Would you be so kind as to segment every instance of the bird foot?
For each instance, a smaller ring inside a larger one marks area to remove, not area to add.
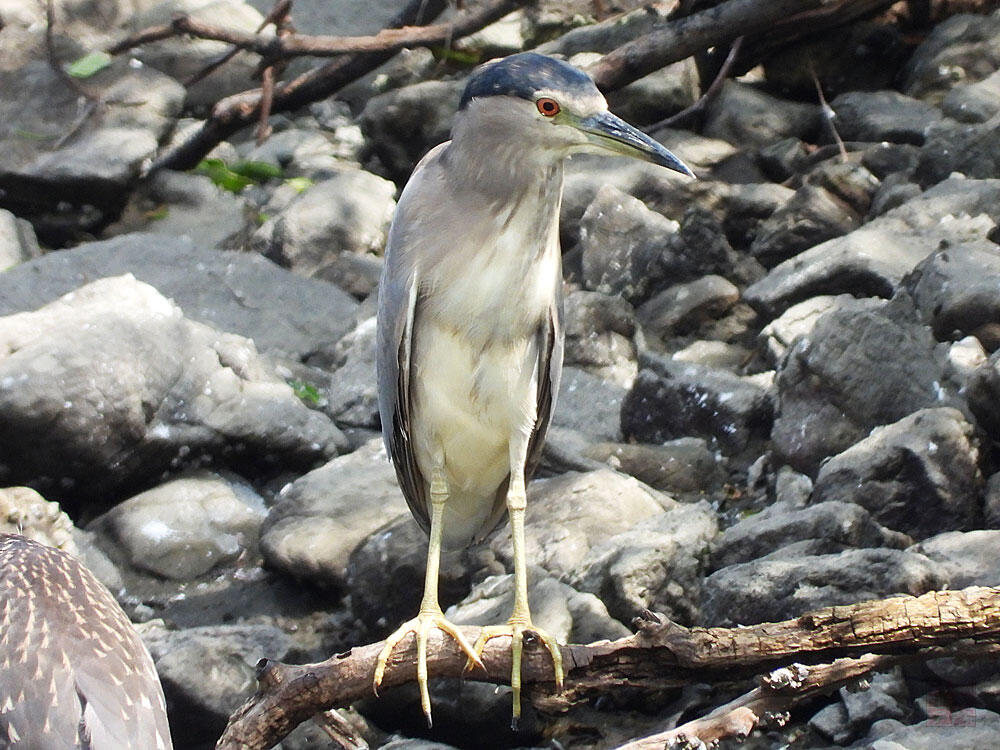
[[[376,695],[383,679],[388,661],[396,646],[405,638],[412,633],[416,639],[417,651],[417,680],[420,692],[421,706],[429,727],[432,726],[431,708],[428,688],[427,645],[430,632],[436,629],[445,633],[455,640],[468,657],[467,669],[474,665],[486,670],[478,654],[457,628],[439,611],[422,612],[416,617],[402,625],[386,639],[385,644],[377,660],[373,683],[373,689]]]
[[[487,642],[493,638],[505,636],[511,638],[512,668],[510,681],[513,693],[512,729],[517,729],[521,713],[521,666],[524,636],[527,631],[541,642],[549,652],[553,663],[554,680],[557,691],[562,691],[564,676],[560,646],[554,637],[532,625],[530,620],[524,621],[512,618],[509,622],[503,625],[489,626],[482,629],[475,645],[478,663]],[[467,668],[471,668],[474,661],[470,658]]]

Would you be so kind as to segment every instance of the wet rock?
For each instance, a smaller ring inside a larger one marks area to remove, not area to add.
[[[358,118],[363,132],[373,147],[375,154],[393,179],[405,179],[412,171],[418,161],[431,147],[448,139],[452,120],[458,107],[465,84],[464,80],[452,81],[426,81],[386,92],[370,98]]]
[[[995,117],[984,123],[954,125],[948,122],[930,130],[925,146],[921,151],[920,160],[914,177],[922,186],[935,184],[947,178],[954,172],[958,172],[970,178],[987,180],[996,176],[1000,167],[1000,147],[997,143],[1000,132],[1000,121]],[[995,210],[991,215],[996,216]]]
[[[336,174],[309,187],[278,215],[267,220],[254,235],[250,246],[276,262],[306,276],[313,276],[333,283],[358,298],[364,298],[377,287],[381,264],[373,255],[382,249],[395,204],[393,197],[396,187],[387,180],[360,170],[342,170]]]
[[[5,457],[0,473],[3,482],[27,480],[52,490],[56,499],[70,495],[78,502],[86,497],[107,499],[151,480],[167,469],[212,460],[255,468],[306,466],[347,446],[342,434],[328,418],[305,407],[288,386],[261,360],[251,341],[186,319],[181,310],[151,287],[128,275],[97,281],[35,311],[6,317],[0,327],[0,381],[7,385],[0,394],[0,447]]]
[[[760,311],[773,317],[797,302],[816,295],[846,292],[858,295],[890,297],[904,276],[944,241],[950,244],[970,242],[986,237],[995,223],[989,216],[995,209],[995,201],[1000,199],[1000,180],[970,180],[952,178],[844,236],[820,244],[776,266],[768,275],[744,290],[744,299]]]
[[[164,0],[155,4],[148,3],[130,18],[129,31],[134,32],[156,25],[169,24],[175,15],[182,14],[209,26],[250,34],[256,33],[263,23],[263,15],[251,6],[238,0]],[[231,48],[224,42],[180,36],[140,45],[129,52],[147,66],[160,71],[179,81],[185,81],[227,53]],[[225,65],[214,70],[211,75],[189,87],[186,100],[189,106],[210,106],[223,97],[248,89],[257,67],[257,57],[243,53],[237,55]]]
[[[17,264],[39,256],[41,252],[34,231],[29,222],[18,218],[8,211],[0,209],[0,272]]]
[[[661,257],[679,227],[676,223],[649,209],[639,200],[611,186],[603,186],[587,209],[580,223],[583,272],[583,280],[587,288],[608,295],[619,295],[634,303],[649,296],[657,279],[663,275],[659,268]]]
[[[221,252],[199,247],[192,238],[139,234],[126,235],[49,254],[0,274],[0,316],[30,310],[49,302],[94,279],[131,273],[180,305],[185,316],[215,328],[252,338],[259,350],[280,353],[296,362],[331,346],[352,328],[357,303],[346,293],[329,284],[291,274],[259,256],[243,252]]]
[[[162,577],[181,581],[192,580],[256,547],[260,527],[265,515],[263,500],[247,488],[228,482],[218,475],[205,472],[172,480],[124,501],[92,522],[87,529],[98,532],[109,541],[105,546],[121,553],[131,567]]]
[[[969,14],[958,14],[939,23],[913,54],[904,70],[903,92],[908,95],[936,103],[954,87],[982,80],[1000,68],[1000,16],[995,13],[989,16]]]
[[[890,90],[878,91],[852,91],[839,95],[830,104],[836,114],[835,124],[840,135],[845,141],[858,141],[904,143],[922,145],[931,126],[941,121],[942,117],[940,110],[924,102]]]
[[[74,555],[80,555],[74,540],[74,526],[67,514],[62,511],[58,503],[48,501],[34,490],[28,487],[0,487],[0,534],[20,534],[40,543],[60,549]]]
[[[574,367],[567,367],[563,369],[552,425],[582,432],[593,440],[617,440],[621,437],[620,412],[627,392],[626,388]]]
[[[216,625],[175,631],[156,626],[144,628],[141,635],[154,660],[165,694],[173,741],[176,747],[195,746],[206,737],[219,737],[225,728],[228,718],[255,690],[257,683],[254,665],[263,657],[280,661],[288,660],[293,642],[283,631],[271,625]]]
[[[836,310],[821,316],[810,333],[797,339],[779,368],[776,381],[779,398],[771,437],[776,458],[812,476],[824,458],[840,452],[867,436],[873,427],[897,421],[919,409],[961,404],[944,379],[945,365],[935,354],[935,343],[928,329],[918,322],[910,299],[904,296],[878,307]]]
[[[633,339],[636,332],[635,314],[631,306],[622,298],[578,289],[564,298],[565,365],[574,365],[616,384],[627,387],[633,380],[637,370],[635,345]]]
[[[721,276],[709,275],[688,283],[676,284],[657,294],[640,306],[636,313],[646,332],[665,340],[675,334],[685,334],[697,329],[706,320],[720,317],[739,300],[739,288]]]
[[[750,247],[750,252],[766,266],[770,267],[826,240],[841,236],[859,227],[869,209],[878,181],[866,168],[851,164],[835,164],[814,170],[788,203],[778,209],[762,223]]]
[[[949,531],[929,538],[910,548],[943,565],[949,575],[951,588],[958,589],[970,586],[993,586],[1000,577],[1000,530],[982,530],[962,531]]]
[[[716,454],[710,450],[705,440],[698,438],[680,438],[656,445],[628,443],[600,443],[589,446],[582,451],[584,456],[607,464],[617,471],[630,475],[653,488],[668,493],[707,492],[720,486],[725,476],[724,468]]]
[[[856,603],[902,593],[917,595],[945,586],[949,582],[942,566],[917,553],[892,549],[871,549],[850,549],[834,554],[761,560],[728,566],[710,574],[703,583],[702,618],[706,625],[751,624],[784,620],[821,607]]]
[[[573,571],[590,562],[594,549],[605,541],[676,506],[672,500],[632,478],[605,469],[586,473],[570,472],[557,477],[536,480],[529,485],[526,519],[526,548],[528,559],[562,580]],[[508,566],[512,560],[509,534],[502,532],[493,537],[490,546],[497,558]]]
[[[879,309],[884,303],[880,300],[869,298],[858,299],[848,294],[834,296],[824,295],[811,298],[790,307],[780,316],[769,323],[761,330],[760,338],[766,347],[769,361],[774,364],[780,363],[790,347],[801,337],[809,335],[823,315],[838,310],[852,310],[857,311]]]
[[[615,618],[628,623],[646,609],[664,613],[673,621],[689,624],[696,622],[698,617],[700,592],[709,545],[718,530],[716,516],[707,503],[703,501],[696,504],[676,506],[598,544],[591,549],[586,564],[579,566],[569,574],[568,581],[576,588],[596,594]]]
[[[969,334],[975,335],[981,328],[1000,323],[1000,246],[984,240],[978,242],[936,251],[923,260],[916,268],[906,284],[919,310],[930,323],[938,340],[957,339]]]
[[[819,109],[815,106],[780,99],[752,86],[727,79],[723,85],[718,96],[710,105],[704,129],[705,134],[715,138],[720,138],[745,148],[765,145],[784,137],[794,137],[803,139],[812,134],[819,124]]]
[[[417,613],[423,593],[428,537],[406,511],[362,539],[351,553],[346,569],[347,587],[350,593],[351,610],[373,634],[384,636]],[[439,579],[439,602],[444,609],[463,599],[470,591],[473,569],[477,567],[464,550],[442,549]],[[504,568],[496,564],[491,573],[502,573]],[[404,504],[400,493],[398,503]]]
[[[960,122],[971,123],[984,123],[1000,111],[1000,71],[997,71],[980,81],[966,85],[956,86],[946,95],[941,103],[941,108],[944,114]]]
[[[816,477],[813,496],[813,502],[834,501],[858,503],[866,508],[879,523],[922,539],[944,530],[974,528],[980,520],[979,496],[982,486],[982,478],[977,465],[979,452],[973,437],[973,428],[958,410],[950,408],[920,410],[892,424],[875,428],[869,436],[822,464]]]
[[[356,451],[339,457],[301,477],[283,489],[272,506],[261,532],[261,548],[268,565],[289,575],[330,586],[343,587],[349,557],[360,540],[407,510],[402,494],[396,483],[394,470],[386,457],[381,439],[374,439]]]
[[[773,406],[770,389],[751,378],[744,378],[725,371],[668,359],[645,353],[640,359],[641,369],[635,383],[622,403],[621,426],[624,437],[647,443],[656,443],[687,436],[703,437],[717,443],[726,453],[737,453],[747,448],[751,440],[760,439],[771,429]]]
[[[14,71],[0,71],[0,108],[7,114],[0,132],[0,204],[21,216],[30,217],[44,240],[58,241],[106,222],[111,212],[124,203],[127,191],[146,162],[153,156],[160,140],[165,136],[180,110],[184,90],[177,82],[149,68],[131,68],[123,59],[87,80],[87,87],[104,100],[100,117],[88,117],[75,135],[62,144],[60,137],[66,134],[66,124],[77,121],[78,95],[66,85],[45,60],[35,60]],[[67,212],[61,203],[77,207],[75,211]],[[24,132],[41,137],[25,138]],[[83,203],[93,208],[81,211]]]
[[[829,501],[820,503],[804,508],[791,507],[787,504],[777,503],[738,522],[721,533],[713,545],[712,566],[717,569],[762,558],[790,544],[804,541],[819,542],[811,547],[813,554],[834,554],[849,548],[870,548],[887,547],[901,549],[909,545],[911,540],[903,534],[887,529],[876,521],[866,509],[854,503]]]

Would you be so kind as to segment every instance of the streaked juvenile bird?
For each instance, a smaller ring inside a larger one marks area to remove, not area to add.
[[[0,533],[0,748],[18,750],[168,750],[172,747],[162,689],[150,655],[129,620],[108,590],[72,555],[17,535]]]
[[[431,150],[417,166],[400,197],[389,235],[379,296],[377,358],[379,405],[384,440],[409,508],[429,537],[424,595],[417,615],[389,637],[377,662],[374,685],[377,692],[393,649],[412,632],[417,642],[417,673],[423,711],[431,724],[426,662],[428,635],[436,628],[455,638],[472,665],[482,666],[480,655],[488,639],[504,636],[511,638],[514,725],[520,714],[520,669],[524,632],[533,631],[552,656],[555,685],[561,689],[563,675],[560,647],[553,637],[533,626],[528,604],[524,529],[525,485],[538,463],[558,391],[563,357],[559,223],[564,160],[573,153],[617,154],[645,160],[689,176],[693,173],[666,148],[609,112],[605,99],[588,75],[562,61],[533,53],[520,53],[480,67],[470,76],[448,141]],[[514,562],[514,610],[506,624],[484,628],[474,646],[444,617],[436,595],[440,550],[480,541],[501,522],[506,512],[510,519]]]

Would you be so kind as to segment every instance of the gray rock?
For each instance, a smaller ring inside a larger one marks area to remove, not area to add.
[[[387,180],[360,170],[343,170],[309,187],[278,215],[267,220],[255,234],[250,246],[280,264],[306,276],[312,276],[329,281],[359,298],[365,297],[376,288],[381,265],[373,256],[382,250],[394,207],[395,186]],[[360,262],[365,256],[371,256],[367,265]]]
[[[678,224],[649,209],[637,199],[609,185],[601,188],[584,214],[580,224],[583,273],[583,280],[587,288],[608,295],[620,295],[634,303],[648,297],[657,278],[663,276],[658,266],[671,237],[678,231]]]
[[[719,457],[709,449],[705,440],[698,438],[680,438],[657,445],[626,443],[600,443],[589,446],[582,451],[584,456],[608,464],[611,468],[634,477],[653,488],[668,493],[709,492],[720,486],[726,475]]]
[[[685,334],[697,329],[706,320],[719,317],[729,310],[739,299],[739,289],[725,278],[715,275],[709,275],[691,282],[673,285],[645,302],[638,308],[637,315],[646,332],[665,340],[675,334]]]
[[[966,85],[959,85],[954,88],[946,95],[941,103],[941,108],[944,114],[960,122],[973,123],[985,122],[995,115],[1000,112],[1000,69],[980,81]]]
[[[167,469],[212,459],[266,470],[267,466],[307,466],[347,446],[343,435],[327,417],[306,408],[287,385],[261,360],[251,341],[186,319],[179,308],[150,287],[128,275],[95,281],[36,311],[6,317],[0,327],[0,383],[0,450],[4,455],[0,483],[30,480],[39,487],[49,486],[61,496],[107,498],[149,481]]]
[[[417,613],[423,593],[428,538],[408,512],[376,530],[360,541],[351,554],[346,569],[347,588],[350,594],[351,611],[373,633],[384,636]],[[443,549],[438,580],[440,603],[444,609],[461,600],[469,593],[473,567],[464,550]],[[504,570],[497,564],[489,572],[500,573]]]
[[[173,742],[177,747],[196,746],[206,738],[220,736],[230,715],[253,693],[257,684],[254,665],[261,657],[285,662],[291,654],[292,641],[282,630],[270,625],[215,625],[175,631],[153,626],[144,628],[140,633],[153,658],[164,689],[169,714],[173,717],[183,717],[183,721],[173,721],[171,728]]]
[[[878,91],[851,91],[836,97],[830,104],[836,114],[834,122],[841,137],[847,141],[858,141],[904,143],[922,145],[931,126],[941,121],[942,117],[940,110],[924,102],[890,90]]]
[[[261,531],[261,549],[269,565],[290,575],[326,585],[343,587],[349,557],[361,539],[406,511],[406,506],[380,439],[375,439],[352,453],[336,458],[325,465],[306,474],[282,489],[272,507]]]
[[[552,422],[554,426],[572,429],[587,435],[590,439],[615,441],[621,438],[620,415],[623,401],[626,397],[626,388],[575,367],[565,367],[563,371]]]
[[[607,607],[611,615],[624,622],[629,622],[647,609],[664,613],[673,621],[688,624],[697,622],[701,586],[709,545],[718,531],[716,516],[707,503],[702,501],[691,505],[681,505],[641,522],[630,529],[605,540],[592,548],[585,563],[569,573],[568,582],[578,589],[596,594]]]
[[[926,145],[921,149],[920,160],[914,176],[921,185],[931,185],[947,178],[953,173],[958,172],[969,178],[986,180],[996,177],[1000,168],[1000,147],[997,143],[1000,132],[1000,114],[983,123],[965,124],[953,124],[948,121],[930,130]],[[990,212],[996,222],[996,210]]]
[[[63,550],[79,557],[79,551],[74,540],[74,526],[72,521],[56,502],[48,501],[34,490],[28,487],[0,487],[0,534],[20,534],[40,543]]]
[[[375,356],[376,318],[371,317],[364,320],[337,344],[344,349],[344,358],[330,377],[327,392],[328,402],[325,409],[339,424],[376,429],[380,427],[378,407]]]
[[[843,235],[859,227],[870,206],[872,196],[879,183],[869,171],[860,165],[837,163],[814,170],[788,203],[778,209],[762,223],[750,247],[750,252],[766,266],[770,267],[826,240]]]
[[[631,306],[622,298],[578,289],[567,295],[564,300],[564,317],[565,345],[564,362],[567,366],[572,365],[624,387],[631,383],[637,371],[636,348],[633,338],[636,332],[635,314]]]
[[[776,365],[781,362],[790,347],[801,337],[810,335],[822,315],[839,310],[849,310],[858,311],[880,309],[884,303],[874,298],[864,298],[858,299],[848,294],[834,296],[824,295],[813,297],[790,307],[761,330],[760,338],[766,347],[769,362]]]
[[[905,77],[902,89],[905,94],[935,103],[956,86],[982,80],[1000,68],[1000,16],[995,13],[989,16],[974,14],[957,14],[936,25],[926,39],[914,52],[904,70]]]
[[[0,209],[0,271],[42,255],[33,229],[30,223],[24,219],[20,219],[8,211]]]
[[[908,144],[878,143],[870,146],[863,151],[861,158],[861,164],[873,174],[879,180],[883,181],[891,175],[909,176],[916,167],[919,160],[920,151],[918,147]]]
[[[962,391],[968,401],[969,407],[980,426],[995,440],[1000,433],[1000,347],[990,357],[988,361],[977,366],[962,383]]]
[[[801,139],[812,134],[819,124],[820,115],[818,106],[792,102],[775,97],[752,86],[727,79],[716,99],[711,102],[704,129],[705,134],[715,138],[720,138],[744,148],[762,146],[784,137],[795,137]]]
[[[310,128],[291,127],[274,133],[262,144],[251,142],[241,145],[240,156],[245,160],[255,162],[263,162],[279,168],[285,177],[304,176],[320,181],[345,171],[359,171],[346,164],[341,152],[342,150],[329,134],[316,131],[315,123]]]
[[[125,194],[172,125],[173,120],[179,113],[184,93],[179,83],[149,68],[132,68],[122,59],[87,80],[87,86],[105,101],[100,117],[89,117],[72,137],[63,144],[59,139],[78,116],[78,95],[66,85],[45,60],[35,60],[18,69],[0,71],[0,109],[7,113],[0,131],[0,185],[3,206],[22,216],[33,214],[37,229],[47,229],[55,239],[98,224],[107,214],[124,201]],[[60,202],[95,207],[89,211],[77,210],[76,215],[58,214]]]
[[[646,125],[657,122],[692,105],[699,97],[698,71],[693,58],[688,58],[660,69],[608,94],[609,108],[619,116],[636,125]]]
[[[944,710],[924,721],[883,734],[869,744],[865,745],[866,750],[938,750],[944,746],[952,750],[978,750],[992,746],[1000,732],[1000,715],[984,709],[969,708],[954,712]]]
[[[217,566],[232,561],[249,549],[255,549],[265,512],[262,498],[249,496],[247,490],[231,484],[218,475],[202,472],[167,482],[124,501],[90,523],[87,528],[109,538],[114,549],[121,552],[132,567],[166,578],[182,581],[192,580],[207,573]]]
[[[975,241],[986,237],[996,223],[990,218],[1000,201],[1000,180],[971,180],[951,178],[844,236],[826,241],[780,264],[744,291],[744,299],[761,312],[774,317],[795,303],[820,294],[853,293],[851,294],[890,297],[905,275],[944,241],[951,245]]]
[[[30,310],[53,300],[94,279],[131,273],[180,305],[185,316],[218,329],[252,338],[259,350],[279,353],[297,362],[332,345],[353,327],[353,317],[358,305],[348,294],[329,284],[296,276],[253,254],[242,252],[220,252],[201,248],[188,237],[171,238],[147,234],[132,234],[101,242],[88,243],[36,259],[0,274],[0,316]]]
[[[253,35],[263,23],[263,16],[251,6],[237,0],[163,0],[155,4],[145,2],[130,19],[130,31],[134,32],[156,25],[168,24],[175,15],[184,14],[204,24]],[[227,53],[230,48],[225,42],[179,36],[144,44],[129,51],[143,64],[160,71],[179,81],[186,80]],[[254,55],[239,54],[208,76],[187,89],[187,105],[211,106],[224,97],[250,88],[258,62]]]
[[[650,354],[640,356],[641,369],[635,383],[622,403],[621,428],[625,439],[649,443],[656,443],[687,436],[703,437],[716,443],[727,453],[737,453],[747,448],[751,441],[763,438],[771,428],[774,407],[771,390],[753,379],[738,376],[725,371],[667,359]]]
[[[562,580],[573,571],[590,562],[593,550],[603,542],[634,527],[638,523],[650,520],[677,505],[674,501],[630,477],[606,469],[581,474],[572,472],[556,477],[536,480],[529,485],[526,519],[526,548],[528,559]],[[508,566],[512,560],[509,534],[502,532],[493,537],[490,546],[497,558]]]
[[[223,249],[229,246],[228,241],[244,229],[246,217],[246,207],[243,199],[218,187],[206,176],[159,169],[133,192],[121,218],[104,232],[105,238],[138,231],[170,238],[187,237],[197,242],[198,247]]]
[[[835,501],[853,502],[864,506],[880,523],[918,538],[923,538],[942,531],[974,529],[981,517],[979,498],[983,482],[978,467],[979,450],[973,438],[973,428],[958,410],[950,408],[922,409],[892,424],[875,428],[868,437],[828,460],[820,468],[815,481],[813,502]]]
[[[957,339],[968,334],[976,334],[981,327],[1000,324],[1000,247],[991,242],[983,240],[936,251],[918,264],[906,285],[918,308],[931,325],[938,340]]]
[[[906,683],[898,671],[888,673],[877,673],[868,678],[868,687],[853,692],[844,687],[839,690],[840,701],[824,708],[810,719],[809,724],[825,737],[844,746],[854,739],[867,733],[871,726],[878,721],[905,719],[909,714],[909,693]]]
[[[761,560],[729,566],[712,573],[703,583],[702,618],[706,625],[753,624],[763,622],[774,622],[799,616],[807,611],[827,606],[842,605],[899,594],[917,595],[945,586],[948,582],[944,567],[915,552],[879,548],[875,549],[848,549],[836,554]]]
[[[995,473],[987,480],[984,501],[984,516],[986,524],[989,528],[994,529],[1000,528],[1000,473]]]
[[[837,701],[826,706],[812,716],[807,724],[820,735],[840,745],[844,745],[850,741],[851,737],[848,727],[848,719],[846,707],[841,702]]]
[[[823,459],[843,451],[866,436],[874,426],[892,423],[919,409],[961,404],[944,379],[945,365],[935,354],[935,343],[929,330],[918,323],[911,301],[904,296],[878,307],[836,310],[820,317],[810,334],[797,339],[779,368],[777,377],[778,407],[771,436],[777,459],[804,473],[814,475]]]
[[[849,548],[869,548],[886,547],[903,549],[912,541],[903,534],[889,530],[874,520],[866,509],[854,503],[829,501],[804,508],[790,507],[786,504],[777,503],[738,522],[721,533],[713,545],[712,564],[716,569],[747,562],[763,557],[789,544],[809,540],[821,542],[814,554],[834,554]]]
[[[465,84],[464,80],[452,81],[426,81],[383,93],[369,99],[359,117],[362,129],[380,161],[394,178],[403,179],[410,174],[418,161],[431,147],[448,139],[452,120],[457,109]]]
[[[957,589],[972,586],[994,586],[1000,578],[1000,530],[980,530],[966,531],[949,531],[927,539],[916,545],[912,549],[943,565],[949,575],[951,588]]]
[[[601,600],[589,593],[583,593],[547,574],[542,569],[535,567],[529,570],[528,598],[534,624],[546,631],[561,643],[588,643],[605,639],[611,640],[629,635],[630,631],[621,623],[611,617]],[[485,626],[503,623],[509,618],[514,603],[512,574],[489,576],[476,585],[463,600],[447,609],[446,617],[456,624]]]

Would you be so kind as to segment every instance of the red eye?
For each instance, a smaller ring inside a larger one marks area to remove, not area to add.
[[[543,116],[552,117],[560,112],[560,105],[553,99],[545,97],[537,100],[536,105],[538,110]]]

